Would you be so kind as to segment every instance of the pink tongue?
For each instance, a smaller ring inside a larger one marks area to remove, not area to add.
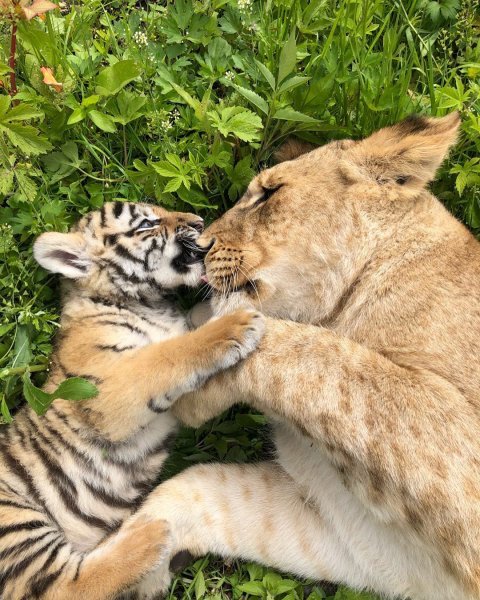
[[[208,278],[206,274],[205,274],[200,277],[200,280],[205,283],[208,283]]]

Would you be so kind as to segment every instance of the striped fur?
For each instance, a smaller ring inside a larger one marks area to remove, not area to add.
[[[162,518],[148,519],[135,512],[154,487],[178,425],[169,409],[177,397],[200,386],[209,376],[236,363],[254,349],[262,333],[262,318],[253,311],[239,311],[189,332],[184,317],[167,294],[180,284],[195,285],[203,274],[202,251],[195,242],[204,224],[196,215],[169,213],[155,206],[114,203],[84,217],[69,234],[45,233],[35,242],[35,256],[42,266],[65,276],[61,324],[46,390],[54,389],[65,377],[81,376],[97,384],[99,396],[79,403],[57,400],[43,418],[24,406],[12,425],[0,430],[0,598],[7,600],[56,600],[71,599],[107,600],[132,589],[167,554],[170,534]]]

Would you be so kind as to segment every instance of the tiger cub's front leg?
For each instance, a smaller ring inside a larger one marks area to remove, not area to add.
[[[255,349],[264,332],[264,317],[256,311],[243,309],[209,322],[195,330],[184,335],[144,347],[135,351],[111,364],[104,380],[100,386],[100,395],[87,407],[112,441],[124,439],[152,420],[155,414],[167,411],[180,396],[197,389],[211,376],[238,363]]]

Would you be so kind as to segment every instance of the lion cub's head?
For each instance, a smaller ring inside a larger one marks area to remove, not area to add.
[[[391,237],[407,214],[414,214],[419,204],[434,201],[424,187],[433,177],[451,145],[455,142],[459,121],[457,113],[441,118],[412,117],[394,126],[382,129],[362,141],[336,141],[305,153],[296,144],[287,146],[282,152],[289,160],[263,171],[253,179],[244,195],[236,205],[207,229],[199,243],[207,244],[214,238],[215,242],[206,259],[207,276],[211,285],[223,294],[242,288],[261,304],[264,311],[275,316],[311,320],[312,316],[306,313],[321,306],[326,316],[346,286],[351,285],[376,248]]]

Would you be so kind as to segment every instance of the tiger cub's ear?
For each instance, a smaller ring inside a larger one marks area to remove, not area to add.
[[[75,279],[85,277],[92,262],[86,250],[85,244],[80,234],[70,233],[47,232],[39,236],[33,246],[34,257],[41,266],[52,272],[61,274],[68,278]]]
[[[294,137],[290,137],[285,141],[281,147],[276,150],[273,156],[275,163],[279,163],[287,161],[294,160],[304,154],[308,153],[316,148],[313,144],[300,140]]]

